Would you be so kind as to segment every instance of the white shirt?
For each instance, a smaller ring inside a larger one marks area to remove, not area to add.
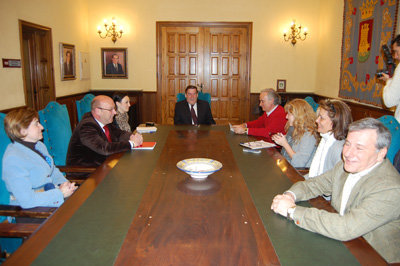
[[[318,146],[314,156],[311,164],[310,167],[308,178],[312,178],[319,175],[323,173],[324,165],[327,154],[329,149],[333,144],[336,140],[333,133],[331,132],[327,132],[329,133],[322,133],[320,134],[322,138]]]
[[[198,117],[197,106],[197,101],[193,106],[194,112],[195,110],[196,117]],[[190,112],[191,110],[192,105],[189,103],[188,102],[189,108]],[[194,125],[193,118],[192,120],[192,125]]]
[[[383,89],[383,99],[386,106],[389,107],[397,106],[395,113],[395,117],[400,123],[400,67],[396,67],[393,77],[388,80],[387,81],[385,86]]]
[[[352,190],[356,184],[362,177],[366,175],[382,162],[377,162],[376,164],[369,168],[358,173],[353,174],[349,174],[345,182],[343,189],[341,203],[340,210],[339,214],[343,217],[345,209],[346,206]]]

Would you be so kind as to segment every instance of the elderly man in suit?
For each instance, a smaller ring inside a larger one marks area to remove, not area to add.
[[[185,90],[185,95],[186,99],[182,101],[176,103],[175,107],[174,124],[177,125],[197,125],[204,124],[206,125],[215,124],[211,111],[210,107],[207,101],[199,100],[198,95],[197,87],[192,85],[188,85]]]
[[[281,195],[276,195],[270,208],[275,212],[295,221],[296,225],[300,227],[340,241],[347,241],[362,236],[390,263],[400,262],[400,176],[389,160],[385,158],[391,139],[391,135],[381,122],[372,118],[365,118],[350,124],[349,132],[344,145],[342,154],[343,162],[339,162],[333,169],[312,179],[296,183],[287,191]],[[331,205],[339,213],[332,213],[317,209],[298,206],[294,202],[310,199],[322,195],[332,195]]]
[[[109,155],[116,153],[128,151],[134,147],[142,144],[143,140],[142,136],[138,133],[134,134],[121,130],[112,124],[114,117],[116,113],[114,101],[108,96],[101,95],[95,97],[91,104],[91,112],[85,113],[74,131],[69,144],[67,156],[67,165],[73,165],[93,167],[101,165]]]

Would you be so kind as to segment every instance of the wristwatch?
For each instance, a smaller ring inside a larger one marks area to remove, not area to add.
[[[287,209],[287,219],[292,220],[293,220],[293,218],[294,212],[296,207],[291,207]]]

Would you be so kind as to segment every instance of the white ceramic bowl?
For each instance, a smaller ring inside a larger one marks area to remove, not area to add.
[[[222,168],[222,164],[218,161],[212,159],[204,158],[189,158],[191,159],[186,159],[178,162],[177,165],[178,168],[183,171],[190,175],[193,179],[199,180],[206,179],[209,175],[214,173]]]

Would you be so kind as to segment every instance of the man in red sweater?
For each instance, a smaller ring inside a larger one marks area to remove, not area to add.
[[[267,138],[267,141],[274,142],[270,139],[272,135],[280,132],[285,134],[284,128],[287,121],[285,111],[283,107],[279,105],[280,103],[280,96],[275,90],[271,89],[266,89],[261,91],[259,98],[260,98],[260,103],[259,105],[265,113],[256,120],[245,123],[238,125],[233,126],[234,132],[237,134],[246,134],[256,136],[261,136]]]

